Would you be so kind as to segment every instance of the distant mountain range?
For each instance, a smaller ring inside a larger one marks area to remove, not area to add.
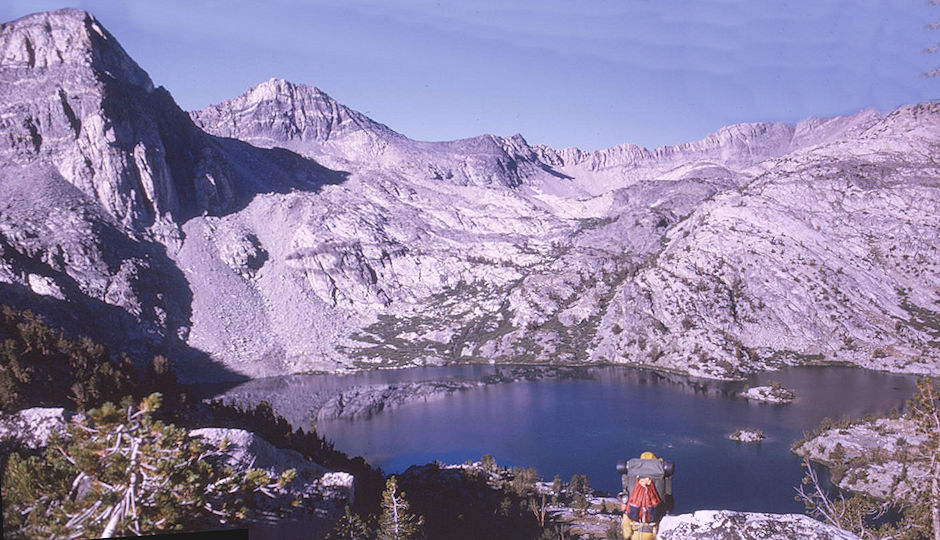
[[[594,152],[529,145],[522,136],[482,136],[450,142],[417,142],[338,103],[316,88],[272,78],[219,105],[186,114],[130,57],[92,15],[72,9],[28,16],[0,26],[0,300],[37,311],[66,329],[108,341],[144,359],[155,353],[172,354],[183,377],[196,380],[455,362],[540,363],[606,362],[638,365],[720,379],[790,364],[841,362],[894,371],[940,374],[940,102],[907,106],[885,115],[867,110],[851,116],[787,123],[752,123],[726,127],[698,142],[650,149],[627,144]]]

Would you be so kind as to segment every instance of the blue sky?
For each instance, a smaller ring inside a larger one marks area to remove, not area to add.
[[[415,139],[447,140],[489,133],[508,135],[519,132],[531,143],[594,149],[629,142],[649,147],[696,140],[726,124],[751,121],[796,121],[807,117],[850,114],[867,107],[882,110],[938,97],[940,79],[923,78],[920,74],[940,63],[940,57],[921,52],[940,38],[924,26],[940,16],[940,7],[928,6],[926,0],[659,0],[574,1],[290,0],[245,1],[171,0],[73,0],[69,3],[41,0],[4,0],[0,5],[0,19],[7,20],[38,11],[73,6],[93,12],[158,84],[166,87],[184,109],[197,109],[240,94],[248,87],[273,76],[317,86],[341,102]]]

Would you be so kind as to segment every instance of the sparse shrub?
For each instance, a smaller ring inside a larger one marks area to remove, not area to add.
[[[833,449],[829,454],[828,459],[833,463],[843,463],[846,458],[846,453],[844,448],[841,443],[836,443]]]
[[[573,498],[571,506],[574,510],[576,515],[583,516],[586,512],[590,505],[589,501],[584,494],[579,492],[575,492]]]
[[[541,523],[549,522],[547,513],[543,516],[543,498],[531,491],[525,498],[517,495],[510,483],[494,486],[490,481],[490,476],[475,468],[463,470],[436,467],[431,464],[410,468],[397,477],[399,489],[407,492],[411,512],[424,518],[423,532],[428,539],[444,538],[451,540],[475,540],[481,538],[518,538],[522,540],[537,537],[542,531]],[[499,468],[498,473],[509,472]]]
[[[590,492],[591,488],[590,489],[589,479],[585,475],[577,474],[573,474],[569,484],[569,488],[572,493],[577,493],[586,494]]]
[[[816,473],[808,462],[804,462],[807,472],[798,496],[806,505],[808,513],[844,529],[851,530],[863,538],[896,538],[911,539],[940,538],[940,468],[940,387],[927,378],[917,382],[918,391],[908,405],[907,417],[914,421],[919,432],[927,437],[919,446],[908,445],[906,440],[898,439],[898,449],[892,454],[882,447],[849,460],[837,459],[844,450],[838,443],[830,455],[833,465],[830,470],[833,482],[838,482],[848,470],[853,470],[848,480],[859,481],[867,478],[866,465],[885,462],[890,459],[900,460],[903,472],[898,481],[904,481],[910,488],[910,492],[891,489],[887,501],[877,502],[859,494],[847,499],[840,496],[838,501],[820,487]],[[899,520],[875,528],[871,521],[882,517],[889,508],[900,513]],[[831,428],[834,421],[826,419],[817,430],[817,435]]]

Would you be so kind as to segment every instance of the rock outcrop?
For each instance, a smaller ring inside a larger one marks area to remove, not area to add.
[[[367,419],[381,412],[404,404],[437,399],[459,391],[482,386],[482,383],[440,381],[442,382],[418,382],[400,385],[373,385],[365,387],[356,387],[334,396],[326,401],[316,414],[316,421],[343,419]]]
[[[662,540],[682,540],[690,538],[705,540],[722,540],[732,538],[745,540],[750,539],[780,539],[812,538],[822,540],[855,540],[859,538],[851,533],[812,519],[804,515],[792,514],[774,514],[703,510],[688,514],[673,516],[667,516],[661,521],[659,536]]]
[[[477,361],[500,363],[625,363],[713,378],[731,378],[784,365],[838,361],[882,370],[940,373],[940,263],[937,218],[940,103],[907,106],[885,116],[869,111],[841,118],[729,126],[697,142],[649,150],[627,144],[596,152],[531,146],[521,137],[483,136],[451,142],[417,142],[338,103],[319,89],[272,78],[232,100],[187,114],[134,63],[95,18],[81,11],[63,10],[26,17],[0,26],[0,205],[0,299],[37,310],[73,332],[88,333],[140,354],[171,351],[187,380]]]
[[[729,435],[729,439],[746,444],[759,444],[766,438],[761,429],[742,428]]]
[[[831,481],[841,489],[864,494],[883,500],[891,496],[901,498],[908,496],[912,479],[925,478],[927,473],[927,464],[909,459],[916,448],[925,442],[926,437],[918,431],[913,422],[904,418],[880,418],[826,430],[796,446],[795,453],[807,459],[830,466]]]
[[[307,459],[297,451],[275,447],[254,433],[240,429],[222,428],[200,428],[190,432],[190,437],[195,437],[218,449],[225,440],[224,464],[239,473],[250,468],[264,469],[275,479],[288,469],[296,470],[296,479],[288,485],[283,494],[270,505],[277,509],[291,507],[291,499],[300,500],[298,516],[278,516],[287,520],[312,517],[331,523],[342,514],[343,507],[355,503],[354,477],[350,473],[329,471],[322,466]]]
[[[43,448],[48,445],[48,441],[54,434],[59,435],[65,434],[67,424],[74,414],[61,408],[28,408],[12,414],[0,415],[0,448],[9,449],[24,449],[35,450]]]
[[[799,514],[778,514],[745,512],[722,510],[702,510],[686,514],[664,516],[660,522],[658,538],[665,540],[703,539],[708,540],[789,540],[794,539],[859,540],[854,534]],[[542,501],[540,506],[533,506],[533,512],[544,511],[549,531],[556,525],[562,526],[572,538],[597,539],[609,538],[612,532],[621,530],[622,523],[621,504],[618,499],[595,493],[586,493],[579,504],[569,491],[571,486],[562,482],[557,486],[547,482],[535,482],[530,501]],[[439,493],[447,493],[450,497],[467,501],[467,507],[478,509],[481,501],[499,490],[515,490],[522,470],[485,467],[479,462],[460,465],[447,465],[433,464],[411,467],[399,476],[403,485],[408,485],[412,495],[417,487],[429,491],[431,498]],[[468,479],[481,479],[486,482],[469,482]]]
[[[783,387],[779,385],[769,385],[750,387],[740,392],[739,396],[750,401],[762,402],[776,404],[784,404],[793,402],[795,398],[795,393],[791,390]]]
[[[197,215],[231,212],[259,191],[284,191],[298,186],[308,190],[333,179],[325,168],[292,154],[264,150],[211,136],[196,128],[164,88],[158,88],[91,14],[68,9],[32,15],[0,26],[0,162],[0,280],[5,284],[0,293],[5,301],[38,310],[58,324],[134,351],[178,349],[188,338],[193,299],[182,270],[168,257],[179,248],[182,237],[180,224]],[[256,264],[257,256],[251,252],[230,254],[244,265]]]

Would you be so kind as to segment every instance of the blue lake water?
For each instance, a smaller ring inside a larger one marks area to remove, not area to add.
[[[567,481],[573,474],[586,474],[594,488],[616,493],[621,486],[615,463],[649,450],[676,463],[674,486],[677,514],[705,508],[776,512],[802,512],[802,505],[792,498],[802,476],[800,460],[789,451],[792,443],[826,417],[859,417],[867,413],[882,414],[904,405],[914,392],[914,377],[845,368],[792,368],[755,377],[747,382],[753,386],[773,379],[796,391],[797,401],[787,405],[753,403],[731,397],[741,384],[693,381],[672,377],[666,379],[631,368],[608,367],[587,369],[588,378],[572,380],[549,379],[489,385],[425,402],[407,404],[363,420],[320,422],[316,427],[346,453],[361,456],[387,472],[399,472],[411,465],[436,461],[459,463],[491,453],[501,465],[534,466],[548,482],[557,474]],[[477,366],[460,368],[427,368],[343,376],[294,376],[251,382],[234,392],[242,403],[266,399],[298,427],[309,427],[302,396],[353,385],[481,376],[495,368]],[[758,445],[743,445],[726,437],[740,427],[760,428],[768,438]]]

